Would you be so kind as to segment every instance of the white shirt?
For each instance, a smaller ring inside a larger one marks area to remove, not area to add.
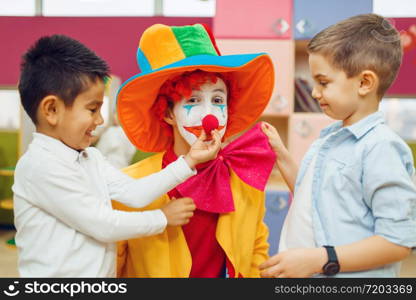
[[[123,130],[120,126],[109,126],[100,137],[96,145],[96,147],[109,162],[114,166],[119,169],[126,167],[130,164],[133,157],[137,150],[133,144],[129,141]]]
[[[282,252],[289,249],[300,248],[311,248],[315,247],[315,243],[312,219],[312,189],[313,171],[317,157],[315,156],[305,174],[303,179],[295,193],[294,198],[290,206],[282,228],[278,252]]]
[[[34,138],[27,151],[18,162],[15,171],[15,178],[13,187],[15,224],[17,231],[15,238],[19,253],[18,258],[18,265],[20,276],[25,277],[115,277],[116,251],[115,241],[157,234],[163,231],[167,223],[166,218],[161,210],[156,210],[141,212],[125,212],[112,209],[111,198],[133,207],[144,207],[194,174],[182,157],[159,172],[138,180],[131,178],[108,163],[96,148],[88,148],[79,153],[58,140],[42,134],[34,133]]]
[[[312,216],[312,185],[317,154],[313,158],[307,170],[294,195],[294,198],[291,204],[283,225],[280,238],[278,252],[282,252],[289,249],[302,248],[312,248],[316,247]],[[326,140],[331,136],[337,133],[337,131],[321,139],[319,147],[323,145]]]

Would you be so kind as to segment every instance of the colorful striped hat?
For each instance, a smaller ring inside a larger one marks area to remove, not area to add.
[[[172,144],[173,138],[169,128],[162,126],[161,122],[151,108],[156,100],[160,88],[166,80],[171,79],[187,71],[192,71],[198,69],[210,72],[231,72],[237,83],[240,96],[229,104],[232,110],[228,117],[227,130],[224,137],[229,137],[239,133],[248,128],[256,122],[269,102],[274,87],[274,70],[270,57],[265,53],[234,55],[227,55],[221,56],[211,32],[206,26],[199,24],[183,26],[171,26],[156,24],[146,29],[141,37],[137,54],[137,59],[141,72],[124,82],[120,88],[117,97],[117,108],[120,123],[129,139],[138,149],[148,152],[160,152],[168,149]]]

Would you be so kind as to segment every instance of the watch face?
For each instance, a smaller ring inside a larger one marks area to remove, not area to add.
[[[324,267],[324,274],[329,276],[334,275],[338,273],[340,269],[339,264],[335,262],[328,262]]]

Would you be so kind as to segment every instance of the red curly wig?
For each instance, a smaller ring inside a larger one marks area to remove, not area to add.
[[[236,99],[238,96],[238,90],[236,82],[231,73],[217,73],[198,70],[184,73],[170,80],[167,80],[161,87],[155,103],[153,105],[152,110],[161,122],[162,126],[169,126],[164,120],[168,108],[173,108],[174,103],[179,101],[183,98],[187,98],[191,96],[193,90],[199,90],[202,85],[208,82],[214,83],[215,84],[219,78],[223,80],[227,88],[228,96],[227,102],[228,108],[228,113],[232,113],[231,108],[232,110],[232,99]]]

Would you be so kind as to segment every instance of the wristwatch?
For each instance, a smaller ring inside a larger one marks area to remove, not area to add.
[[[340,271],[340,267],[337,256],[335,250],[333,246],[329,246],[325,245],[323,247],[326,249],[328,257],[328,261],[323,267],[323,274],[328,276],[332,276],[336,274]]]

